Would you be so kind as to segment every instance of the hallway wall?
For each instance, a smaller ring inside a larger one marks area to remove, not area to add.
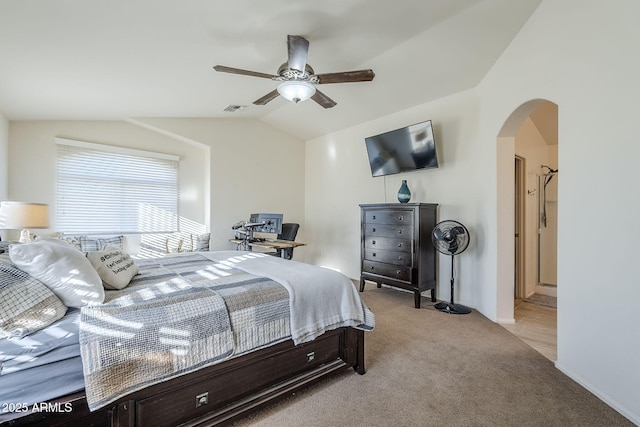
[[[480,162],[493,162],[499,174],[487,173],[488,185],[497,185],[502,176],[498,159],[510,159],[504,167],[510,177],[513,173],[513,150],[505,155],[499,151],[509,149],[496,143],[496,129],[500,129],[512,112],[526,101],[543,98],[559,105],[558,161],[561,166],[558,245],[558,354],[557,367],[636,423],[640,424],[640,333],[627,327],[640,324],[640,313],[637,309],[640,293],[636,281],[629,279],[628,269],[637,264],[637,243],[640,236],[640,199],[633,197],[629,187],[640,181],[640,170],[637,166],[640,148],[637,142],[637,101],[640,97],[640,62],[635,54],[640,35],[636,17],[640,12],[640,2],[628,0],[613,0],[605,7],[597,0],[544,0],[478,87],[480,110],[479,139],[497,147],[495,152],[482,158]],[[496,269],[497,315],[502,318],[513,298],[513,269]],[[496,210],[487,214],[486,222],[493,222],[487,234],[499,236],[494,252],[508,259],[508,249],[499,238],[502,232],[509,233],[509,211],[501,212],[497,208],[500,195],[496,194]],[[608,225],[612,219],[625,227],[625,239],[615,239],[615,250],[606,250],[594,231]]]
[[[8,183],[9,173],[8,169],[9,161],[9,122],[0,112],[0,201],[6,200],[8,196]]]

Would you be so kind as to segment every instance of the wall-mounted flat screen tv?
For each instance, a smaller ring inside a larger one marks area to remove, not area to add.
[[[431,120],[423,122],[373,136],[365,138],[367,152],[372,174],[375,177],[423,169],[438,167],[438,161],[435,142]]]

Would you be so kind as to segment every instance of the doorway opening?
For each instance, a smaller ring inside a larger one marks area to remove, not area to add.
[[[498,190],[498,222],[507,225],[511,223],[513,227],[504,226],[499,242],[499,260],[498,310],[504,326],[551,360],[555,360],[557,353],[556,325],[557,313],[556,293],[557,285],[557,264],[558,150],[558,108],[555,103],[541,99],[527,102],[516,109],[505,122],[498,137],[498,176],[505,180],[509,179],[511,184],[503,183]]]
[[[525,233],[524,226],[525,220],[524,216],[525,196],[526,189],[525,184],[525,159],[516,154],[514,164],[514,212],[515,210],[514,220],[515,225],[514,236],[514,299],[524,299],[526,295],[524,283],[525,274],[524,270],[525,262],[524,258],[525,250]]]

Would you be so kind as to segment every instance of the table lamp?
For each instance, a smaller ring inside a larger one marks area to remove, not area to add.
[[[0,229],[21,229],[21,236],[19,240],[22,244],[31,241],[31,236],[28,230],[30,228],[49,228],[49,209],[48,204],[6,201],[0,203]]]

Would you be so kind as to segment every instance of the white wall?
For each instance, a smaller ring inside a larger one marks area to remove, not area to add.
[[[8,199],[8,183],[9,173],[8,169],[9,161],[9,122],[0,112],[0,201]]]
[[[234,237],[231,227],[237,221],[248,220],[251,213],[282,213],[284,222],[295,222],[301,224],[297,240],[306,241],[304,218],[304,143],[297,139],[259,121],[230,119],[138,119],[146,126],[179,139],[193,141],[210,148],[210,181],[208,185],[210,196],[210,217],[212,237],[212,249],[219,250],[236,249],[227,239]],[[294,259],[304,260],[306,247],[295,248]]]
[[[477,105],[474,92],[468,91],[413,108],[307,142],[306,147],[306,219],[308,240],[307,257],[309,262],[338,269],[351,278],[360,278],[360,203],[398,202],[397,193],[403,179],[407,180],[412,195],[411,202],[439,203],[439,220],[448,219],[459,220],[469,228],[473,237],[469,249],[457,259],[458,288],[455,301],[474,304],[476,292],[483,286],[476,278],[477,262],[484,257],[484,231],[476,216],[476,204],[483,203],[478,197],[478,189],[484,184],[476,179],[478,167],[475,160],[481,147],[476,136]],[[364,139],[369,136],[422,121],[432,119],[440,168],[373,178],[368,163]],[[449,267],[439,277],[438,298],[449,299]]]
[[[635,263],[640,232],[640,202],[633,189],[640,180],[640,170],[637,166],[640,146],[637,142],[637,102],[640,97],[640,61],[635,53],[640,39],[640,28],[636,23],[640,2],[615,0],[603,7],[600,1],[569,0],[559,1],[545,0],[479,86],[478,91],[480,107],[479,138],[486,147],[496,146],[496,134],[513,111],[527,101],[543,97],[559,105],[558,165],[563,174],[559,184],[558,293],[558,359],[556,366],[635,422],[640,423],[640,333],[637,327],[640,323],[640,287],[631,268]],[[484,220],[492,236],[497,234],[499,213],[496,209],[509,195],[494,192],[490,185],[483,192],[493,208],[486,212]],[[499,144],[494,155],[488,152],[477,160],[486,165],[509,158],[514,148]],[[511,289],[512,279],[508,270],[496,270],[495,280],[499,299]],[[512,165],[498,165],[483,169],[484,181],[493,181]],[[612,241],[607,232],[615,224],[624,226],[623,236]],[[499,256],[508,249],[495,242],[490,250]],[[497,306],[498,315],[505,307]]]

